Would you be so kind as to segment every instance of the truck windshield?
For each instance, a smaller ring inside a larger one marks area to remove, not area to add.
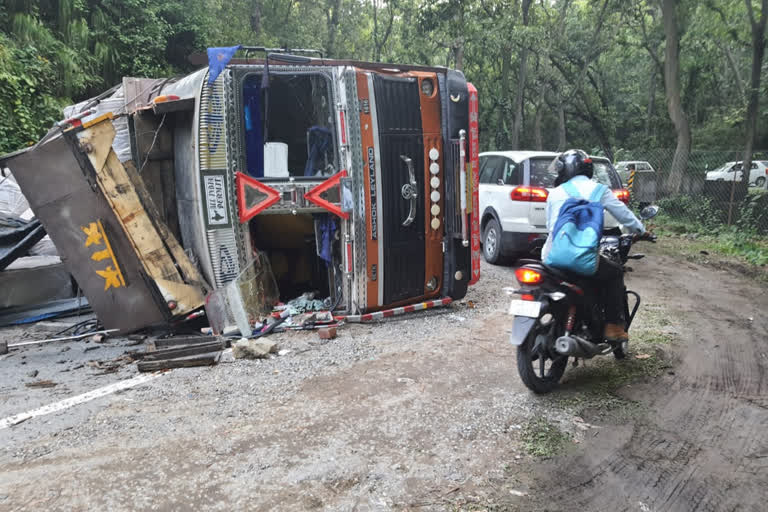
[[[242,120],[246,166],[248,174],[256,178],[273,179],[329,177],[337,172],[335,122],[330,83],[326,76],[317,73],[291,74],[269,73],[269,88],[264,88],[261,73],[248,75],[242,83]]]

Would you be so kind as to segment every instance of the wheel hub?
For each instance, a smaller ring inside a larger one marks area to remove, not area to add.
[[[497,242],[497,235],[495,229],[492,228],[487,231],[485,244],[488,254],[495,254],[496,250]]]

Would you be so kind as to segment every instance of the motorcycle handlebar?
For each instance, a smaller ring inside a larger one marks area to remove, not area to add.
[[[652,243],[656,243],[657,239],[657,235],[656,235],[651,232],[647,231],[641,235],[636,235],[633,237],[633,241],[637,242],[638,241],[647,241]]]

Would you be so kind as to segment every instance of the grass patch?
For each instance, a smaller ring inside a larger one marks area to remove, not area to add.
[[[533,456],[540,457],[549,457],[559,454],[570,443],[571,439],[570,435],[562,431],[544,418],[540,417],[530,420],[526,426],[522,429],[522,437],[523,445],[527,453]]]
[[[631,336],[629,348],[630,352],[626,359],[618,361],[611,356],[601,356],[585,361],[580,360],[578,368],[572,367],[566,372],[561,390],[549,397],[553,406],[571,408],[576,415],[587,417],[592,421],[622,423],[637,417],[645,411],[641,403],[620,396],[617,392],[622,387],[642,379],[659,377],[667,371],[672,365],[664,348],[670,346],[675,340],[674,323],[662,306],[645,302],[641,307],[630,331]]]
[[[730,268],[744,274],[759,278],[763,281],[768,281],[768,236],[748,226],[737,225],[729,226],[721,224],[713,225],[690,220],[661,215],[654,220],[654,232],[660,236],[659,248],[664,252],[684,256],[687,260],[702,264],[713,265],[720,268]]]

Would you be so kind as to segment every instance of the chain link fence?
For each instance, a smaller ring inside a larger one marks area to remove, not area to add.
[[[768,151],[755,151],[750,172],[745,174],[741,164],[744,150],[720,151],[692,151],[678,188],[671,186],[670,174],[675,150],[671,148],[633,151],[618,151],[615,160],[615,166],[625,185],[629,188],[632,206],[638,208],[651,203],[659,205],[662,210],[660,219],[682,230],[697,230],[715,232],[727,227],[755,235],[768,235]],[[748,186],[744,186],[744,179],[748,179]]]

